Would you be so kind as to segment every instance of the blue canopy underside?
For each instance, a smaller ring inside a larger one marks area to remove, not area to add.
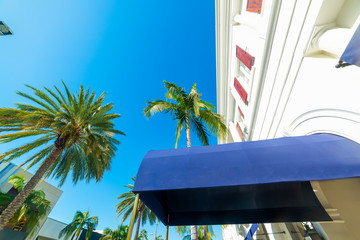
[[[332,134],[319,134],[308,136],[279,138],[277,139],[178,149],[151,151],[146,154],[139,169],[133,191],[139,194],[141,199],[159,218],[164,224],[175,225],[196,225],[275,222],[316,221],[327,221],[331,220],[314,194],[309,181],[351,178],[360,176],[360,148],[358,144],[350,140]]]
[[[346,48],[340,59],[340,61],[346,62],[353,65],[360,66],[360,25],[359,25],[352,38]]]

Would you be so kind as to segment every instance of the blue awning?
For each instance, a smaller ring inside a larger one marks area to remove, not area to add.
[[[253,237],[258,228],[258,224],[252,224],[249,230],[244,239],[245,240],[251,240]]]
[[[327,221],[331,220],[313,192],[310,181],[351,178],[360,176],[360,145],[350,140],[332,134],[318,134],[309,136],[289,137],[267,140],[167,150],[151,151],[146,154],[139,169],[133,191],[139,194],[140,198],[159,218],[164,224],[173,225],[199,225],[276,222],[317,221]]]
[[[353,36],[350,41],[341,57],[340,58],[339,65],[338,63],[337,67],[343,67],[349,65],[353,65],[360,66],[360,25],[359,25]]]

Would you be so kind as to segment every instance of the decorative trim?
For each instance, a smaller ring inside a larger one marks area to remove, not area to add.
[[[247,97],[248,99],[248,95],[247,93],[240,83],[235,76],[234,81],[234,86],[236,90],[245,104],[247,105],[248,104]]]
[[[237,123],[236,128],[241,139],[243,139],[243,137],[244,135],[242,130],[239,124],[240,123]]]
[[[344,137],[352,140],[360,144],[360,138],[359,134],[357,134],[360,130],[360,114],[358,113],[341,109],[317,109],[315,110],[309,111],[302,114],[293,120],[288,126],[284,128],[284,136],[289,136],[308,135],[320,133],[329,133]]]
[[[261,13],[262,4],[262,0],[247,0],[247,4],[246,11],[251,12]]]
[[[244,115],[239,106],[238,105],[238,110],[243,119],[244,119]]]
[[[337,23],[333,22],[332,23],[321,25],[314,26],[310,37],[310,40],[307,45],[304,54],[304,56],[310,56],[313,54],[320,52],[321,50],[318,43],[321,36],[328,30],[336,28],[336,24]]]
[[[238,46],[236,46],[236,56],[250,71],[254,63],[254,57]]]

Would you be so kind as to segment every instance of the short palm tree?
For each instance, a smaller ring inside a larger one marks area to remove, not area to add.
[[[146,230],[144,228],[143,231],[142,229],[138,238],[136,238],[134,239],[141,240],[150,240],[148,238],[148,234]]]
[[[86,240],[90,238],[92,233],[95,229],[98,224],[98,218],[95,216],[90,216],[90,212],[89,211],[85,212],[77,211],[74,216],[73,221],[60,231],[59,236],[59,238],[63,237],[66,239],[65,240],[70,238],[71,236],[75,237],[76,240],[78,240],[83,229],[86,229],[86,237],[85,235]]]
[[[206,240],[204,239],[210,240],[214,237],[215,237],[212,226],[208,225],[210,226],[200,226],[199,229],[199,234],[198,239],[201,240]],[[184,238],[181,239],[183,240],[190,240],[191,238],[191,229],[190,229],[186,226],[177,226],[176,229],[177,233]],[[205,239],[205,234],[207,231],[207,236]]]
[[[116,205],[117,209],[117,217],[122,216],[121,219],[123,223],[131,214],[133,210],[134,205],[136,196],[135,195],[132,191],[133,187],[133,184],[123,186],[129,189],[129,192],[122,194],[117,198],[121,201]],[[135,220],[137,220],[137,226],[135,235],[134,239],[137,239],[139,235],[140,224],[141,222],[143,226],[148,220],[151,225],[155,223],[157,221],[157,217],[155,215],[144,203],[139,200],[138,205],[137,212],[135,216]],[[133,182],[135,182],[135,177],[132,177]]]
[[[125,135],[122,131],[115,130],[113,120],[119,117],[119,114],[109,113],[113,108],[113,103],[104,104],[105,96],[104,92],[97,99],[94,91],[85,90],[81,85],[79,91],[72,95],[64,83],[65,94],[55,87],[56,92],[44,87],[43,91],[27,85],[33,92],[33,96],[22,92],[16,93],[32,102],[33,105],[25,103],[15,103],[16,108],[0,108],[0,143],[6,143],[23,138],[30,137],[29,142],[0,155],[0,160],[10,161],[21,156],[26,153],[36,151],[34,155],[27,159],[19,167],[28,164],[27,168],[40,164],[35,174],[7,208],[0,214],[0,231],[6,225],[40,180],[50,176],[60,180],[60,185],[63,184],[69,173],[71,173],[74,184],[83,179],[89,181],[93,179],[100,181],[105,171],[110,169],[111,158],[115,156],[116,146],[120,142],[114,138],[115,134]]]
[[[209,136],[208,129],[214,135],[223,138],[227,135],[227,129],[222,116],[216,113],[214,105],[201,99],[201,94],[197,92],[196,83],[192,86],[189,94],[181,87],[175,84],[164,81],[166,90],[165,96],[167,101],[157,99],[153,101],[148,101],[147,105],[144,109],[144,115],[149,118],[159,112],[170,113],[177,122],[175,148],[177,148],[178,140],[184,127],[186,132],[187,147],[191,147],[191,139],[190,132],[192,129],[203,145],[209,145]],[[197,230],[196,226],[192,226],[192,239],[197,239]],[[205,230],[205,237],[207,234]]]
[[[210,225],[204,225],[199,227],[199,240],[211,240],[214,236],[215,238],[214,230],[213,232],[213,227]]]
[[[104,229],[103,235],[105,235],[99,239],[102,240],[126,240],[128,232],[129,227],[126,225],[121,225],[123,224],[119,225],[117,229],[116,230],[112,230],[109,228]]]
[[[177,233],[182,237],[183,237],[182,240],[190,240],[191,238],[191,229],[189,227],[185,226],[176,226],[175,228]]]
[[[22,190],[25,184],[25,178],[24,174],[19,174],[21,175],[13,175],[9,177],[8,182],[9,183],[13,185],[13,189],[14,187],[19,193]]]
[[[51,209],[51,205],[50,201],[46,200],[46,194],[41,190],[33,190],[29,195],[25,201],[10,220],[8,225],[12,228],[23,229],[25,226],[28,237],[36,233],[39,227],[39,220],[44,217],[49,213]],[[9,178],[8,182],[13,184],[13,188],[20,192],[25,184],[25,179],[24,175],[14,175]],[[7,193],[0,193],[0,212],[8,206],[14,198],[13,196]]]

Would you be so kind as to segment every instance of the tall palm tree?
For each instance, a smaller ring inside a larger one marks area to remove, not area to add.
[[[126,240],[126,239],[128,232],[129,227],[126,225],[121,225],[123,224],[119,225],[117,229],[116,230],[112,230],[109,228],[104,229],[103,235],[106,235],[102,237],[101,236],[100,240]]]
[[[55,92],[45,87],[43,91],[27,85],[33,92],[34,96],[21,92],[16,93],[32,102],[33,105],[25,103],[15,103],[16,108],[0,108],[0,143],[6,143],[23,138],[30,137],[30,142],[6,152],[0,155],[0,160],[9,161],[19,157],[28,152],[36,151],[36,153],[26,160],[19,167],[28,164],[27,169],[39,163],[39,167],[34,175],[12,202],[0,215],[0,231],[6,225],[40,180],[50,176],[60,180],[59,186],[63,184],[69,173],[72,173],[72,179],[74,183],[84,179],[88,182],[92,179],[101,180],[105,171],[110,169],[111,158],[115,156],[116,146],[120,142],[114,138],[115,134],[125,135],[122,131],[115,130],[113,120],[119,117],[119,114],[109,113],[113,108],[113,103],[104,104],[105,92],[97,98],[94,91],[85,90],[81,85],[79,92],[72,94],[63,82],[65,94],[55,87]]]
[[[121,201],[116,205],[117,209],[117,215],[118,217],[122,215],[121,219],[123,223],[128,217],[129,217],[133,210],[134,205],[136,196],[135,195],[132,191],[133,187],[133,184],[123,186],[129,189],[129,192],[122,194],[118,197],[119,201],[121,198]],[[148,220],[151,225],[155,223],[157,221],[157,217],[155,215],[143,202],[139,200],[136,216],[135,214],[135,220],[137,220],[137,224],[136,231],[134,239],[137,239],[139,235],[140,224],[141,222],[143,226]],[[135,182],[135,177],[130,178]]]
[[[227,128],[221,115],[215,113],[215,109],[214,105],[201,99],[201,94],[197,92],[196,83],[192,86],[189,94],[181,87],[175,84],[164,81],[166,90],[165,96],[167,101],[157,99],[153,101],[147,101],[147,105],[144,109],[145,116],[149,118],[159,112],[170,113],[177,122],[175,148],[177,148],[178,140],[185,125],[186,135],[187,147],[191,147],[191,139],[190,132],[192,129],[203,145],[209,145],[209,135],[208,130],[214,135],[223,138],[227,135]],[[192,239],[197,239],[197,226],[191,226],[191,233]],[[207,234],[205,231],[205,237]]]
[[[19,209],[18,209],[10,220],[8,226],[14,229],[22,229],[26,228],[27,235],[31,237],[35,234],[40,226],[39,224],[39,220],[44,217],[50,212],[51,208],[51,202],[47,200],[45,193],[41,190],[33,190]],[[25,184],[25,179],[24,175],[14,175],[9,178],[8,182],[13,184],[13,188],[20,192]],[[0,212],[4,210],[11,202],[15,197],[8,193],[0,193]]]
[[[86,237],[85,235],[86,240],[88,240],[98,224],[98,217],[94,216],[90,217],[90,213],[89,211],[85,212],[77,211],[74,216],[73,221],[60,231],[59,235],[59,239],[60,238],[64,236],[65,240],[70,238],[72,235],[77,238],[74,239],[78,240],[83,229],[86,229]]]

